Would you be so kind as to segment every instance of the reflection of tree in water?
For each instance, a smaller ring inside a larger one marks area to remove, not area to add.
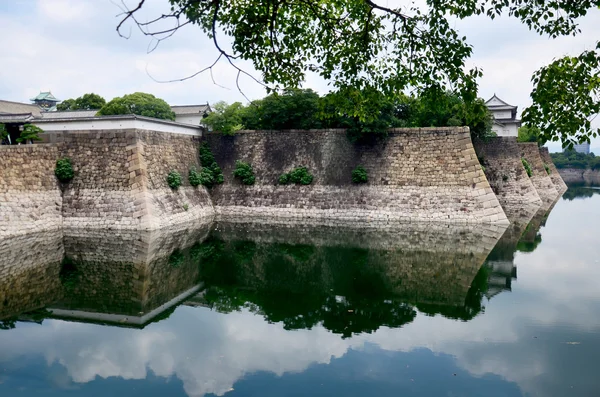
[[[562,197],[566,200],[571,201],[577,199],[583,199],[592,197],[595,194],[600,194],[600,187],[596,186],[592,186],[583,184],[568,184],[568,190],[564,193]]]
[[[247,241],[225,241],[211,237],[196,249],[200,253],[202,278],[207,288],[204,295],[205,303],[221,312],[239,311],[243,308],[264,316],[267,321],[283,324],[285,329],[298,329],[311,328],[319,324],[345,338],[355,334],[376,331],[380,326],[400,327],[414,320],[416,313],[414,306],[428,315],[440,314],[451,319],[470,320],[483,311],[482,299],[487,289],[487,268],[481,268],[472,282],[463,305],[457,305],[411,302],[398,297],[394,292],[395,283],[388,274],[389,269],[377,261],[386,256],[374,254],[367,249],[335,246],[319,246],[273,243],[263,244]],[[433,286],[442,289],[444,285]]]

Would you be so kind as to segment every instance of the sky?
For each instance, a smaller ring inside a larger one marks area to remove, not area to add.
[[[136,91],[149,92],[174,105],[240,101],[246,101],[235,85],[236,70],[221,62],[213,70],[213,77],[208,72],[183,82],[161,83],[155,81],[179,79],[194,73],[212,63],[216,57],[216,50],[200,29],[192,25],[184,27],[168,40],[164,41],[152,52],[147,51],[155,44],[132,25],[126,25],[122,31],[128,38],[119,37],[115,29],[120,20],[119,0],[15,0],[0,2],[0,45],[3,49],[0,56],[0,99],[26,102],[40,92],[50,90],[59,100],[76,97],[88,92],[95,92],[108,99]],[[600,10],[595,10],[580,20],[581,35],[552,40],[530,31],[516,19],[502,18],[493,21],[482,16],[455,22],[455,26],[474,47],[474,53],[467,66],[483,68],[484,75],[479,81],[479,95],[486,100],[495,93],[509,104],[517,105],[520,111],[530,103],[531,77],[533,72],[553,59],[567,55],[575,55],[586,49],[592,49],[600,36]],[[148,19],[168,12],[168,0],[147,0],[139,16]],[[261,98],[266,94],[260,85],[248,78],[241,77],[240,85],[245,95],[251,99]],[[328,91],[326,82],[316,76],[308,76],[304,86],[322,94]],[[407,3],[402,0],[380,0],[381,5],[390,7]],[[244,69],[260,77],[250,64],[240,64]],[[592,147],[600,148],[600,139],[592,140]],[[560,150],[557,144],[549,144],[551,151]],[[132,0],[124,0],[131,7],[139,2]]]

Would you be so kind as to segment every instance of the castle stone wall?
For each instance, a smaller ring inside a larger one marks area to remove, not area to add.
[[[54,175],[55,163],[59,155],[59,148],[54,145],[20,145],[18,146],[0,146],[0,237],[10,235],[23,234],[38,230],[55,230],[61,227],[62,223],[61,211],[62,199],[58,181]]]
[[[522,157],[526,159],[530,165],[532,171],[531,180],[535,188],[543,203],[542,207],[547,209],[555,201],[559,194],[548,174],[544,166],[544,162],[541,157],[537,143],[518,143]]]
[[[526,172],[521,160],[521,153],[515,137],[497,137],[485,142],[479,140],[474,142],[474,146],[480,161],[485,168],[485,174],[490,184],[505,212],[509,220],[521,218],[531,218],[542,204],[542,201]]]
[[[375,145],[356,145],[349,142],[343,130],[279,131],[242,131],[233,136],[210,134],[205,136],[225,177],[225,183],[212,189],[211,194],[216,211],[221,217],[240,216],[321,220],[326,223],[332,220],[361,220],[381,225],[394,220],[472,223],[508,223],[507,219],[480,166],[473,148],[468,128],[424,128],[420,129],[391,129],[389,138]],[[306,166],[315,177],[310,186],[291,185],[283,186],[278,184],[279,176],[299,166]],[[256,176],[255,186],[245,186],[231,176],[237,159],[251,164]],[[358,165],[364,166],[369,176],[368,183],[361,185],[352,184],[351,171]]]
[[[549,153],[548,148],[544,147],[540,147],[539,149],[542,160],[549,167],[550,171],[549,175],[559,194],[561,195],[567,190],[567,186],[553,162],[553,161]]]
[[[579,183],[596,184],[600,184],[600,170],[582,169],[568,168],[558,169],[559,173],[564,182],[569,183]]]

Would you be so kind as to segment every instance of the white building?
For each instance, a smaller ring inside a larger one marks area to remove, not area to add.
[[[517,117],[517,106],[510,105],[499,98],[495,95],[485,103],[488,108],[491,112],[494,118],[492,129],[498,136],[511,136],[518,137],[518,129],[521,125],[521,121]]]
[[[573,146],[573,150],[574,150],[578,153],[589,154],[590,152],[590,143],[586,143],[577,144]]]
[[[193,125],[197,126],[201,124],[201,120],[209,113],[212,111],[208,103],[204,105],[191,105],[171,106],[172,111],[174,112],[176,117],[175,121],[180,123]]]

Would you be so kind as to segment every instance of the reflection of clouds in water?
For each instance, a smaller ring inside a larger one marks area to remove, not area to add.
[[[299,372],[304,370],[312,363],[328,363],[332,357],[339,357],[346,352],[351,343],[319,327],[312,330],[285,331],[280,324],[268,324],[259,316],[248,313],[217,314],[204,308],[193,308],[182,307],[171,317],[172,321],[152,325],[143,330],[122,329],[59,321],[46,321],[43,327],[26,326],[4,334],[0,344],[0,362],[12,360],[28,354],[43,354],[49,365],[56,362],[64,366],[74,382],[89,382],[97,376],[104,378],[116,376],[126,379],[144,379],[149,368],[158,376],[167,377],[174,375],[183,381],[185,390],[191,396],[199,396],[209,392],[221,395],[231,388],[235,382],[246,374],[258,371],[268,371],[280,375],[286,372]]]
[[[287,372],[301,372],[314,363],[329,363],[332,357],[341,357],[351,348],[362,348],[366,342],[377,344],[385,350],[404,351],[425,347],[434,352],[454,355],[458,364],[476,376],[493,373],[515,382],[525,391],[534,395],[565,395],[564,387],[577,386],[579,391],[593,395],[595,359],[600,355],[599,324],[600,303],[597,286],[600,273],[590,236],[599,227],[593,224],[595,213],[582,220],[578,203],[560,201],[542,230],[543,242],[533,253],[515,255],[519,278],[513,283],[513,292],[500,294],[487,304],[486,313],[468,322],[419,315],[413,322],[400,329],[379,328],[376,332],[344,339],[319,327],[308,330],[286,331],[281,324],[267,324],[261,316],[246,312],[224,315],[201,308],[180,307],[168,320],[153,324],[142,330],[124,329],[59,321],[46,321],[42,327],[23,324],[16,330],[3,332],[0,342],[0,363],[15,360],[24,355],[42,354],[49,364],[57,362],[64,366],[75,383],[89,382],[96,377],[118,376],[127,379],[144,379],[149,369],[161,377],[175,376],[182,380],[186,392],[192,397],[212,393],[222,395],[244,376],[259,371],[266,371],[281,375]],[[582,341],[582,345],[568,345],[563,342]],[[569,240],[565,240],[564,230],[570,230]],[[571,221],[584,226],[575,228]]]

